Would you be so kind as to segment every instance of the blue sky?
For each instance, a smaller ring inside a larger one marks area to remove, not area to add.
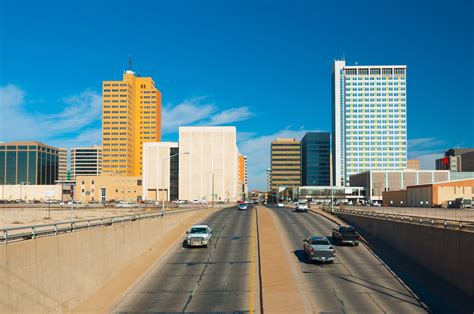
[[[331,127],[331,68],[333,59],[345,56],[347,64],[407,64],[409,157],[420,157],[424,168],[434,168],[433,160],[446,149],[455,146],[474,146],[474,101],[472,95],[474,88],[474,6],[473,1],[276,1],[47,1],[0,0],[0,141],[33,139],[57,146],[100,144],[100,89],[102,80],[120,79],[129,55],[133,55],[134,69],[143,76],[152,76],[163,95],[164,115],[164,140],[177,140],[177,126],[202,124],[237,125],[239,150],[248,156],[250,188],[265,188],[265,170],[269,165],[269,142],[277,136],[301,137],[308,130],[330,131]]]

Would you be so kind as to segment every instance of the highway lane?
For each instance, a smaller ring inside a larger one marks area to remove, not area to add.
[[[332,228],[337,225],[315,213],[296,213],[290,208],[270,207],[280,221],[291,247],[298,259],[298,266],[303,278],[310,290],[309,294],[314,300],[319,312],[360,313],[417,313],[426,311],[416,299],[362,244],[357,247],[347,246],[336,246],[336,259],[334,264],[309,264],[305,253],[302,249],[302,239],[312,235],[331,236]]]
[[[204,312],[208,313],[217,312],[231,312],[236,313],[249,311],[250,273],[251,228],[252,210],[240,211],[235,208],[222,209],[212,214],[201,223],[209,224],[213,230],[213,239],[209,248],[185,248],[182,243],[173,248],[166,260],[155,266],[144,279],[133,288],[120,302],[114,312]]]

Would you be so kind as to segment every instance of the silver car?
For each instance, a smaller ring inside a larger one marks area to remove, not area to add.
[[[318,236],[311,236],[303,240],[303,247],[308,257],[309,262],[315,261],[324,262],[334,262],[335,258],[335,250],[329,241],[326,237]]]
[[[202,224],[204,225],[196,225],[192,226],[190,230],[186,232],[187,236],[186,243],[188,247],[197,246],[203,246],[208,247],[212,239],[212,229],[208,225]]]

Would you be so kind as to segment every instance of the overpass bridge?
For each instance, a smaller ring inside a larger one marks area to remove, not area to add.
[[[246,211],[240,211],[235,207],[187,210],[169,214],[138,218],[117,220],[113,223],[89,227],[82,222],[83,227],[71,232],[51,233],[35,238],[0,245],[0,312],[188,312],[232,312],[236,313],[257,312],[311,313],[324,312],[395,312],[399,313],[438,312],[470,312],[474,309],[472,292],[474,259],[472,247],[474,235],[468,228],[446,228],[437,224],[421,224],[395,218],[377,217],[341,210],[331,213],[316,209],[306,213],[296,213],[290,208],[255,206]],[[364,246],[336,246],[336,259],[334,264],[309,264],[302,247],[302,239],[314,234],[330,236],[332,228],[344,221],[353,224],[364,237]],[[186,248],[183,244],[185,232],[194,223],[207,223],[214,229],[214,240],[209,248]]]

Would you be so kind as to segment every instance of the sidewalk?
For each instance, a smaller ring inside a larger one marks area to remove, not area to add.
[[[291,255],[284,244],[284,234],[280,231],[270,209],[265,207],[259,206],[257,210],[258,217],[259,239],[261,255],[262,286],[264,311],[270,313],[300,313],[311,312],[311,305],[304,301],[301,295],[302,286],[301,280],[299,280],[291,262]]]
[[[432,218],[452,220],[457,220],[474,222],[474,210],[458,209],[431,208],[415,207],[373,207],[351,206],[346,206],[345,209],[357,210],[371,212],[391,214],[398,215],[406,215],[418,217]]]

